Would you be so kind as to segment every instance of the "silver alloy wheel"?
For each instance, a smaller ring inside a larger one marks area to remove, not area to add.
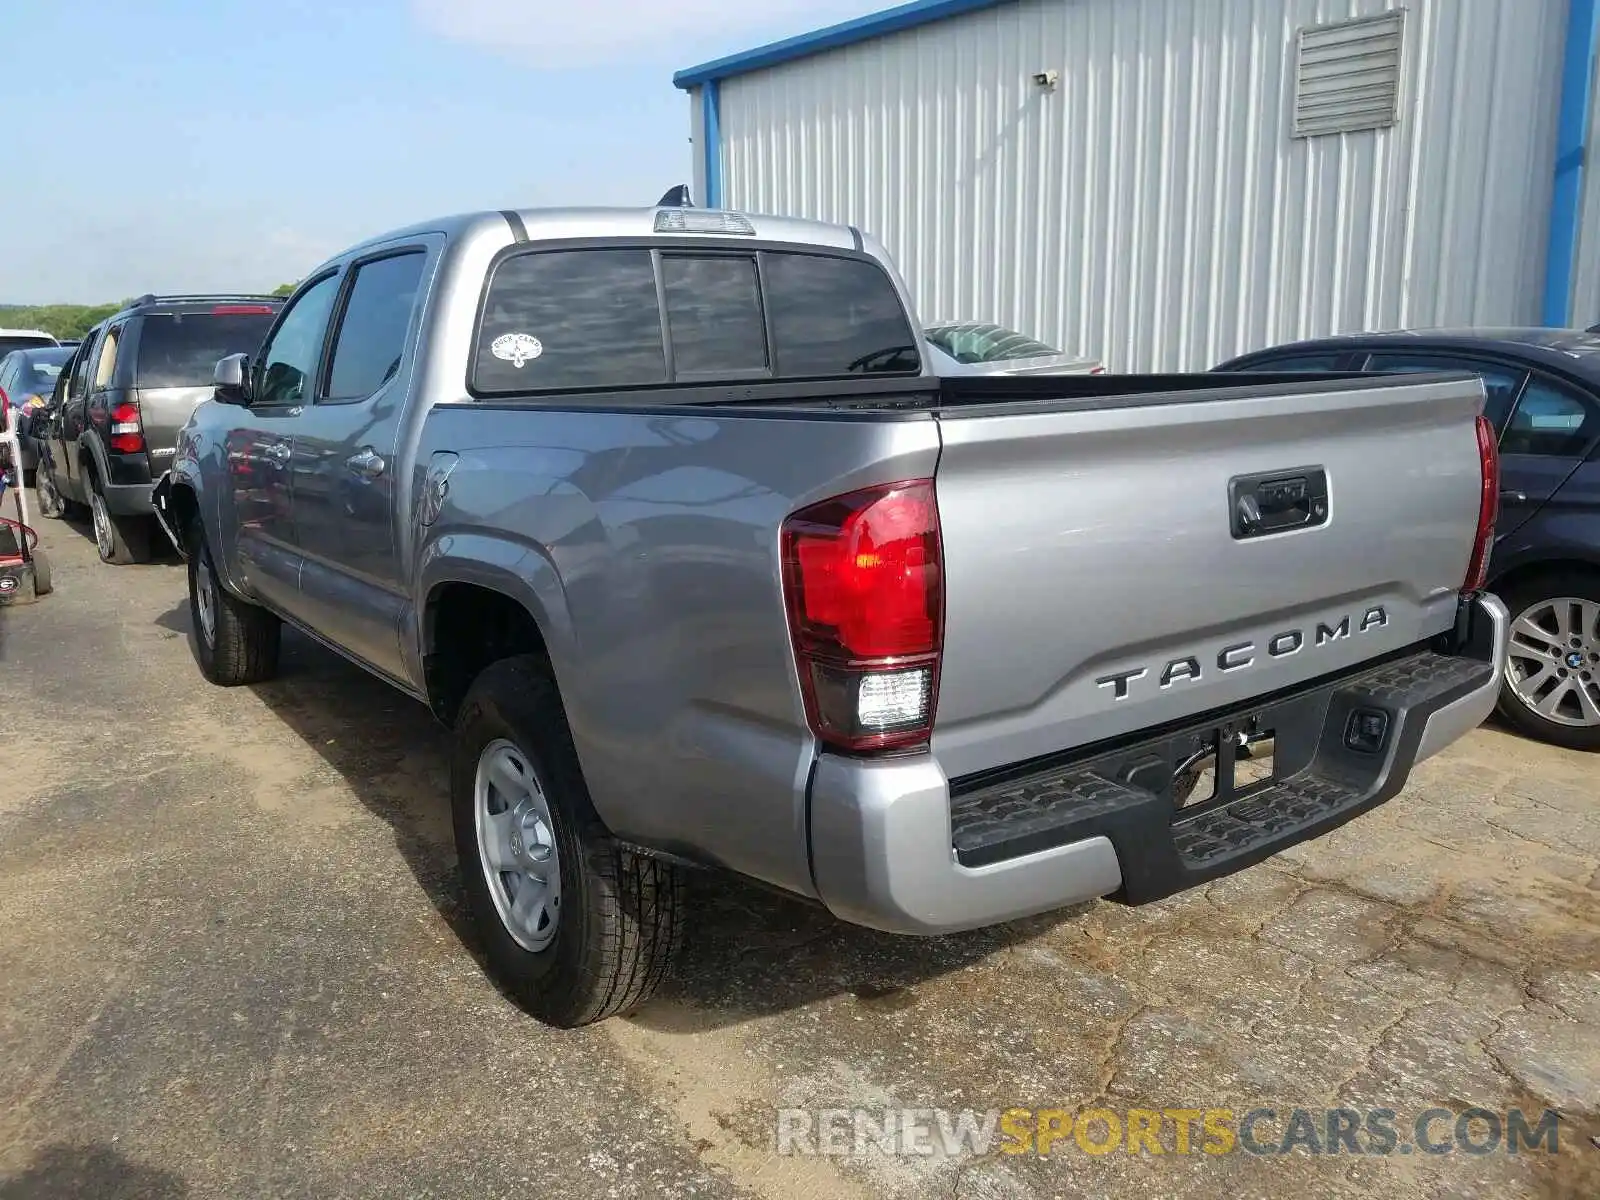
[[[1514,696],[1533,713],[1558,725],[1583,728],[1600,725],[1600,602],[1578,597],[1563,596],[1540,600],[1527,607],[1512,623],[1506,678]]]
[[[97,489],[90,489],[90,503],[93,527],[98,550],[102,558],[109,560],[115,552],[114,536],[108,511],[103,498]]]
[[[215,583],[208,553],[202,549],[195,559],[195,583],[196,603],[200,633],[207,647],[215,647],[216,616],[217,600]]]
[[[497,912],[509,935],[530,953],[545,950],[554,939],[559,925],[560,875],[553,818],[541,784],[528,757],[511,741],[497,738],[481,751],[475,779],[474,811],[481,866]]]

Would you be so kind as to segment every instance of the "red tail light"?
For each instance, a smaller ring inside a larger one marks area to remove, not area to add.
[[[10,404],[8,395],[3,388],[0,388],[0,432],[9,428],[9,414]]]
[[[1462,591],[1473,592],[1481,590],[1486,584],[1495,526],[1498,515],[1499,491],[1499,464],[1495,429],[1486,416],[1477,417],[1476,427],[1481,479],[1480,504],[1474,544]]]
[[[211,310],[212,315],[272,315],[276,310],[273,306],[264,304],[217,304]]]
[[[781,530],[785,597],[808,720],[818,739],[852,753],[925,745],[932,729],[942,642],[943,603],[940,534],[933,481],[913,480],[861,490],[818,503],[788,517]]]
[[[109,444],[112,450],[122,453],[137,453],[144,449],[139,410],[136,405],[129,403],[118,404],[111,414]]]

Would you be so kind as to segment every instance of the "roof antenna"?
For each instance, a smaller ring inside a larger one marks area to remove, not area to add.
[[[658,202],[657,207],[677,207],[688,208],[694,206],[691,197],[688,184],[680,184],[667,191]]]

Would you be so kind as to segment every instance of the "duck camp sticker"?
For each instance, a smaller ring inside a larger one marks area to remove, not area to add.
[[[498,359],[510,362],[515,368],[520,369],[529,361],[539,358],[543,352],[543,346],[538,338],[524,333],[508,333],[495,338],[490,347],[492,355]]]

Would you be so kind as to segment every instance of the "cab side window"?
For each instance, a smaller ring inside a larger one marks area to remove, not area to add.
[[[1402,373],[1415,373],[1467,371],[1478,374],[1483,381],[1486,397],[1484,412],[1499,433],[1503,434],[1513,404],[1527,377],[1526,372],[1486,361],[1443,354],[1389,352],[1371,354],[1366,365],[1366,370]]]
[[[1501,453],[1573,458],[1582,456],[1600,432],[1600,408],[1585,398],[1552,381],[1535,377],[1527,385],[1517,403],[1501,441]]]
[[[330,371],[324,399],[328,401],[355,401],[371,396],[399,372],[426,259],[425,251],[419,250],[384,257],[359,264],[348,292],[332,351]]]
[[[338,289],[338,275],[330,274],[317,281],[291,302],[263,348],[260,362],[256,365],[252,404],[257,405],[298,405],[309,401],[326,330]]]

